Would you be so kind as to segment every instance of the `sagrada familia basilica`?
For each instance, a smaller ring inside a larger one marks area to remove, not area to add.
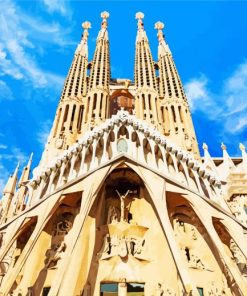
[[[247,296],[247,156],[244,145],[240,144],[241,158],[232,158],[228,155],[226,146],[222,144],[223,156],[215,158],[210,157],[207,145],[203,144],[204,156],[200,156],[188,102],[170,50],[163,34],[163,22],[155,23],[158,39],[158,61],[153,60],[143,21],[144,13],[136,13],[137,29],[135,49],[134,80],[112,78],[110,69],[109,38],[107,29],[109,13],[103,11],[101,27],[98,34],[93,60],[89,62],[87,42],[91,25],[88,21],[82,24],[84,31],[80,42],[76,49],[69,72],[66,78],[49,138],[39,164],[31,176],[31,158],[18,180],[18,167],[6,184],[1,202],[0,221],[0,295],[31,296],[71,296],[124,296],[128,295],[137,296],[196,296]]]

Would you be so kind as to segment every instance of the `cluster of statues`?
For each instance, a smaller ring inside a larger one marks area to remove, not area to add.
[[[143,255],[144,248],[145,244],[145,240],[141,238],[132,236],[131,237],[127,236],[122,236],[120,237],[116,235],[109,236],[111,235],[107,234],[104,239],[104,241],[101,249],[98,255],[100,259],[107,259],[114,256],[119,256],[122,258],[127,257],[125,256],[131,255],[137,258],[138,259],[144,260]]]
[[[68,215],[68,217],[62,217],[60,221],[56,223],[55,227],[54,228],[51,247],[46,251],[45,268],[48,269],[52,269],[56,268],[58,262],[62,257],[62,255],[65,251],[67,246],[64,240],[65,237],[73,226],[72,219],[72,215]]]
[[[230,249],[232,253],[233,259],[236,263],[241,273],[245,275],[246,277],[247,273],[247,262],[245,257],[233,239],[231,239],[230,242]]]

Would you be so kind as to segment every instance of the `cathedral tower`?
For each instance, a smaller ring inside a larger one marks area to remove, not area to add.
[[[138,28],[136,40],[135,65],[134,73],[135,79],[135,86],[136,90],[135,105],[136,113],[137,117],[146,121],[153,124],[157,128],[161,130],[161,125],[162,121],[159,103],[159,97],[157,79],[155,71],[154,63],[151,52],[147,36],[145,31],[143,22],[144,14],[140,12],[136,13],[136,18],[138,21]]]
[[[109,43],[107,28],[108,13],[103,11],[101,25],[92,62],[88,62],[87,40],[90,23],[84,22],[82,39],[76,50],[63,90],[54,122],[40,165],[30,181],[31,157],[18,182],[18,166],[5,187],[0,209],[0,295],[53,296],[159,296],[163,295],[178,296],[247,296],[247,213],[247,156],[244,145],[240,146],[242,157],[232,159],[222,143],[223,157],[211,158],[207,145],[203,145],[205,156],[198,161],[199,153],[188,104],[171,54],[162,32],[164,25],[158,21],[159,59],[157,64],[153,60],[143,23],[143,13],[137,13],[138,28],[136,40],[135,65],[135,81],[110,77]],[[159,69],[159,78],[155,75]]]
[[[107,118],[108,114],[109,89],[110,77],[110,66],[109,43],[107,27],[107,20],[109,17],[109,12],[102,12],[101,15],[102,19],[101,29],[98,34],[94,56],[91,67],[91,70],[89,79],[88,92],[85,104],[85,110],[83,118],[83,125],[84,131],[93,128],[97,124],[101,123]]]
[[[82,38],[76,49],[72,63],[68,74],[66,78],[58,107],[50,134],[40,163],[40,167],[45,167],[53,159],[75,142],[81,134],[83,129],[83,116],[87,99],[86,97],[88,88],[87,84],[88,52],[88,47],[87,42],[89,34],[87,30],[91,28],[90,22],[86,21],[82,24],[83,31]]]
[[[200,157],[198,146],[190,111],[186,96],[177,70],[169,47],[165,40],[162,30],[165,25],[161,22],[157,22],[155,25],[155,29],[159,30],[157,35],[159,43],[158,50],[159,83],[160,102],[163,122],[164,134],[173,141],[185,149],[192,152],[198,159]]]

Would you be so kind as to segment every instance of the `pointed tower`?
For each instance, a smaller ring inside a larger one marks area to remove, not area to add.
[[[186,150],[193,152],[196,158],[200,157],[197,140],[196,137],[189,107],[183,87],[173,59],[172,54],[165,40],[162,30],[165,25],[161,22],[157,22],[155,25],[155,29],[159,30],[157,35],[159,43],[158,50],[159,81],[159,89],[162,115],[163,119],[163,125],[166,136]]]
[[[24,210],[25,206],[25,199],[27,191],[27,187],[25,186],[28,182],[30,178],[31,165],[32,163],[33,153],[32,153],[29,160],[27,164],[23,169],[21,176],[19,180],[17,188],[18,188],[16,193],[13,199],[12,206],[12,215],[15,215]]]
[[[107,113],[108,107],[109,94],[110,72],[110,66],[109,43],[107,27],[107,20],[109,17],[109,13],[105,11],[101,13],[102,22],[101,29],[98,34],[95,52],[91,67],[88,89],[87,97],[85,103],[85,110],[83,118],[83,123],[84,131],[93,127],[106,119],[108,115]]]
[[[76,142],[82,131],[82,121],[87,91],[87,79],[88,57],[88,47],[87,42],[89,34],[87,29],[91,28],[91,23],[87,21],[82,24],[84,31],[80,42],[77,47],[69,72],[65,81],[62,93],[55,117],[53,125],[41,160],[40,167],[45,167],[55,157],[65,150],[71,145]]]
[[[159,98],[157,81],[154,64],[147,36],[145,31],[143,22],[144,14],[140,12],[136,13],[136,18],[138,21],[138,28],[136,40],[135,65],[134,73],[135,79],[136,97],[135,104],[136,116],[149,122],[156,126],[159,130],[162,128],[161,123],[161,115],[159,103],[158,96]]]
[[[18,164],[13,174],[13,175],[10,176],[5,187],[3,191],[3,196],[1,202],[1,215],[0,219],[1,223],[4,223],[8,217],[9,216],[9,212],[13,197],[14,197],[16,190],[17,180],[18,176],[19,162]]]

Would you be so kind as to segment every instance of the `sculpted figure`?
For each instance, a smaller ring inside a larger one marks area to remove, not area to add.
[[[57,264],[57,263],[61,258],[61,253],[63,253],[65,251],[66,247],[66,245],[64,241],[60,242],[62,243],[52,245],[52,247],[46,251],[46,257],[47,257],[45,261],[45,268],[49,269],[50,268],[55,268]]]
[[[101,249],[98,253],[97,255],[100,257],[102,258],[100,259],[104,259],[108,257],[109,257],[109,256],[111,252],[111,246],[110,248],[111,242],[110,236],[111,235],[107,234],[104,239],[103,244]]]
[[[120,221],[123,222],[121,221],[126,221],[125,216],[125,206],[124,201],[127,196],[131,191],[129,190],[123,195],[121,195],[118,191],[117,189],[116,191],[120,199],[121,209]]]
[[[67,234],[72,227],[72,222],[66,219],[65,219],[61,221],[57,223],[56,229],[55,232],[54,236],[55,235],[61,235],[63,236]]]
[[[164,296],[165,294],[163,287],[163,284],[162,283],[158,283],[157,294],[157,296]]]
[[[117,223],[119,219],[119,214],[118,216],[117,210],[114,206],[110,205],[108,212],[107,224],[112,224]]]
[[[191,254],[190,256],[190,260],[189,262],[191,267],[198,269],[205,269],[205,265],[203,264],[201,260],[197,255]]]
[[[232,253],[234,261],[235,261],[238,266],[238,267],[241,272],[242,273],[247,274],[247,262],[245,257],[233,239],[231,239],[230,242],[230,249]]]

